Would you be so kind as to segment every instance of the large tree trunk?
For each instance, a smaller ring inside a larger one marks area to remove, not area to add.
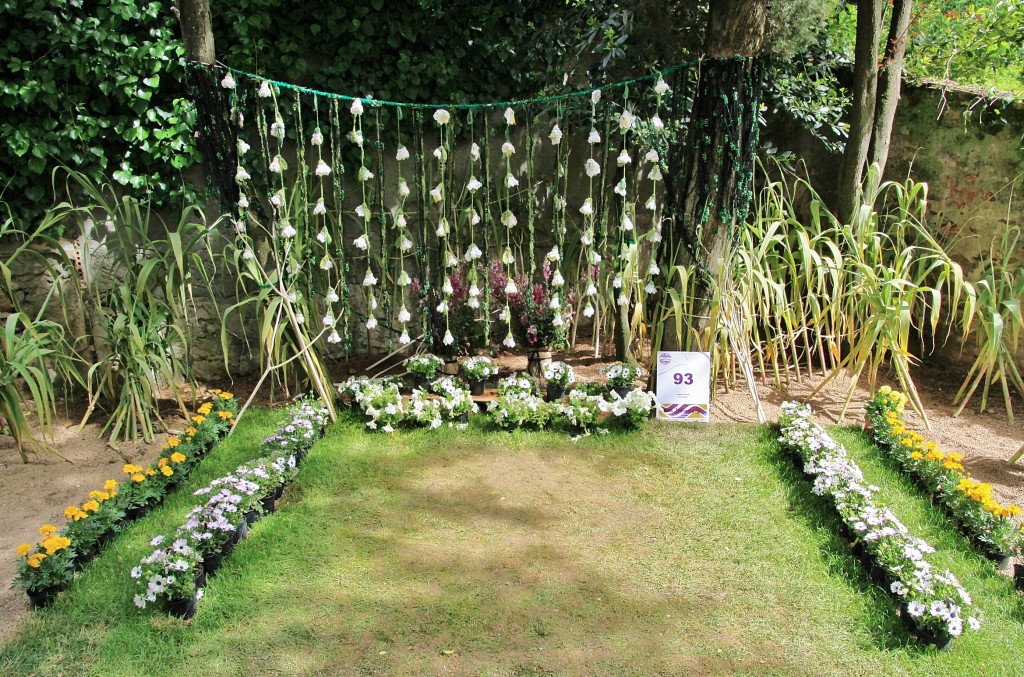
[[[202,155],[207,182],[218,196],[223,210],[230,211],[238,200],[238,190],[234,180],[236,161],[235,127],[232,123],[227,91],[220,86],[219,79],[213,67],[216,62],[216,53],[211,21],[210,0],[177,0],[178,17],[186,54],[186,82],[197,111],[198,145]]]
[[[878,89],[873,131],[868,158],[869,164],[878,164],[880,174],[884,173],[890,146],[892,128],[900,95],[903,63],[906,47],[907,35],[912,8],[912,0],[894,0],[893,8],[883,61],[878,77]]]
[[[849,138],[845,147],[839,190],[838,216],[845,220],[851,219],[856,207],[857,192],[860,186],[871,140],[875,114],[878,48],[885,0],[858,0],[857,10],[853,100]]]
[[[707,328],[714,286],[725,266],[728,246],[739,222],[744,219],[751,200],[753,163],[758,139],[758,114],[763,66],[758,57],[764,37],[768,7],[768,0],[724,0],[710,3],[705,45],[706,58],[702,63],[685,143],[670,150],[665,178],[666,200],[675,219],[661,250],[664,271],[668,269],[676,253],[682,253],[686,262],[696,266],[700,281],[694,295],[695,301],[688,328],[700,332]],[[661,346],[664,350],[681,348],[673,325],[662,328]]]

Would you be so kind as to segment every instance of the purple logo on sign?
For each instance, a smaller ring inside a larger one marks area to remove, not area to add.
[[[667,365],[672,361],[670,356],[667,352],[663,352],[659,354],[659,363],[663,365]]]

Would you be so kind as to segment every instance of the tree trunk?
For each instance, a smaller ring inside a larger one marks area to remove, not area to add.
[[[685,252],[686,262],[696,266],[699,282],[696,286],[692,315],[685,324],[699,332],[707,328],[715,283],[728,263],[726,258],[730,240],[739,222],[744,219],[751,201],[753,164],[758,138],[758,119],[763,65],[758,58],[764,37],[768,7],[768,0],[724,0],[710,3],[705,45],[706,58],[702,63],[685,143],[669,149],[665,177],[666,201],[674,220],[661,249],[663,270],[669,270],[676,252]],[[675,326],[671,322],[664,329],[661,344],[667,349],[677,347]],[[665,315],[667,299],[663,298],[658,320]]]
[[[871,140],[876,99],[878,46],[885,0],[859,0],[857,10],[853,100],[849,138],[845,147],[839,190],[838,212],[841,219],[850,220],[856,209],[856,201]]]
[[[868,159],[869,164],[878,164],[880,177],[884,172],[890,146],[892,128],[900,94],[903,62],[906,48],[906,42],[912,7],[912,0],[894,0],[892,13],[883,61],[878,78],[878,89],[873,131]]]
[[[235,127],[232,123],[229,98],[226,90],[221,86],[215,69],[216,55],[211,21],[210,0],[177,0],[178,17],[187,59],[185,75],[188,88],[197,112],[198,147],[203,159],[206,180],[218,195],[223,211],[232,211],[238,199],[238,189],[234,179],[237,161]]]

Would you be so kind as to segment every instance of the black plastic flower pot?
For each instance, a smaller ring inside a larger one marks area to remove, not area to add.
[[[54,586],[35,590],[27,590],[26,593],[29,599],[30,608],[34,610],[44,608],[50,605],[54,600],[60,591],[60,587]]]
[[[168,614],[172,616],[187,620],[191,618],[196,614],[198,601],[197,596],[194,592],[191,597],[180,599],[168,599],[165,605]]]
[[[564,388],[557,387],[553,387],[549,385],[546,390],[545,399],[546,402],[561,402],[564,396],[565,392]]]
[[[276,508],[276,491],[266,496],[260,500],[260,505],[265,514],[270,514],[274,512]]]
[[[484,392],[485,386],[485,380],[469,380],[470,390],[471,396],[482,396]]]

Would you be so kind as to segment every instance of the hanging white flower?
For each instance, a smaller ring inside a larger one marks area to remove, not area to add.
[[[648,282],[645,288],[645,292],[650,295],[653,295],[657,293],[657,289],[653,282]]]
[[[560,287],[564,285],[564,278],[559,270],[556,270],[552,277],[551,284],[555,287]]]
[[[407,221],[406,217],[403,212],[399,212],[395,217],[396,225],[400,228],[405,228],[407,225]]]
[[[311,145],[316,146],[322,145],[323,141],[323,136],[319,127],[314,130],[311,136],[310,141]]]
[[[546,255],[546,258],[550,261],[554,262],[560,260],[560,253],[556,244]]]
[[[283,160],[279,154],[273,158],[269,165],[269,171],[279,174],[283,172]]]
[[[332,314],[329,311],[322,319],[323,326],[328,327],[336,325],[336,320]]]
[[[305,317],[302,313],[297,313],[295,316],[295,320],[297,324],[301,325],[305,323]]]
[[[285,204],[283,190],[278,190],[270,199],[271,204],[276,207],[280,207]]]
[[[464,259],[468,262],[478,259],[482,257],[482,252],[478,246],[474,243],[471,243],[470,247],[467,250],[464,255]]]
[[[507,321],[509,318],[509,311],[507,306],[501,309],[498,315],[498,319],[503,322]]]
[[[280,140],[284,139],[286,133],[285,126],[282,120],[278,119],[271,126],[271,135]]]
[[[316,238],[320,243],[325,244],[329,244],[331,240],[330,234],[328,232],[326,228],[322,228],[317,234]]]
[[[593,207],[593,202],[591,198],[586,198],[583,204],[580,208],[580,213],[587,216],[593,215],[594,212]]]
[[[399,245],[400,251],[404,252],[408,252],[413,248],[414,244],[409,238],[403,237]]]
[[[351,114],[355,116],[359,116],[363,114],[364,110],[363,105],[361,99],[356,98],[358,99],[354,99],[350,107]]]
[[[293,238],[296,234],[296,230],[290,223],[286,223],[282,228],[280,233],[282,237],[287,238]]]
[[[659,162],[659,156],[658,151],[654,149],[649,149],[644,157],[645,161],[652,163],[656,163]]]
[[[556,314],[552,319],[552,326],[559,327],[564,325],[564,320],[562,314]]]
[[[562,138],[562,132],[556,123],[549,134],[549,138],[553,146],[554,145],[559,145]]]
[[[362,286],[374,286],[377,282],[377,278],[373,275],[372,271],[368,269],[366,273],[362,282]]]
[[[404,330],[399,339],[399,343],[403,345],[407,345],[411,342],[411,338],[407,330]]]
[[[481,218],[477,211],[473,208],[469,208],[470,219],[470,223],[475,226],[481,222]]]
[[[506,177],[506,184],[508,188],[514,188],[519,185],[519,181],[512,173],[508,173]]]
[[[562,196],[557,196],[554,201],[554,208],[558,211],[564,210],[567,206],[567,200]]]
[[[397,317],[398,321],[404,323],[411,321],[411,315],[404,304],[401,307]]]
[[[445,161],[445,153],[442,147],[438,146],[433,152],[434,158],[440,161]]]
[[[371,310],[376,310],[378,307],[378,303],[374,295],[373,296],[372,292],[369,300],[369,306]]]
[[[656,131],[660,131],[664,130],[665,125],[659,116],[656,115],[651,118],[651,125]]]
[[[441,217],[436,230],[436,234],[440,237],[444,237],[450,232],[448,220],[444,217]]]
[[[624,176],[616,185],[613,192],[623,197],[627,196],[626,195],[626,181]]]
[[[594,106],[600,101],[602,93],[600,89],[596,89],[591,92],[591,101]]]
[[[476,283],[472,283],[468,291],[469,297],[474,298],[479,296],[480,292],[479,288]]]
[[[321,159],[318,164],[315,170],[316,175],[322,177],[327,176],[331,174],[331,168],[326,162]]]
[[[353,241],[353,245],[359,250],[366,251],[368,247],[367,240],[365,235],[361,235]]]
[[[592,231],[588,229],[589,230],[585,231],[581,237],[581,243],[585,246],[590,246],[593,241]]]
[[[452,345],[455,339],[451,333],[450,330],[446,330],[446,332],[442,340],[444,345]]]
[[[476,192],[478,190],[482,187],[482,183],[473,175],[469,180],[467,184],[467,190],[472,193]]]
[[[235,177],[236,182],[241,182],[245,181],[250,180],[250,176],[244,167],[238,166]],[[247,204],[244,206],[248,206],[248,202]]]
[[[264,98],[269,98],[273,95],[269,81],[263,80],[259,88],[257,93],[259,97]]]
[[[590,257],[590,261],[592,265],[596,265],[602,261],[601,255],[597,251],[592,251]]]
[[[517,345],[510,331],[506,337],[503,341],[503,345],[509,348],[513,348]]]
[[[331,332],[327,339],[328,342],[332,344],[340,343],[342,339],[339,333],[336,330]]]
[[[448,251],[447,255],[446,264],[447,267],[453,267],[457,266],[459,262],[457,257],[452,251]]]
[[[402,161],[406,160],[410,158],[410,153],[405,145],[400,145],[397,150],[396,155],[396,161]]]
[[[436,123],[440,125],[445,125],[449,123],[451,116],[448,110],[444,109],[438,109],[434,111],[433,117]]]
[[[446,276],[442,288],[442,292],[447,295],[451,295],[453,292],[453,286],[449,277]]]
[[[502,146],[501,151],[502,155],[507,158],[515,154],[516,150],[514,146],[511,142],[505,141]]]
[[[590,132],[587,140],[588,144],[594,145],[601,143],[601,136],[596,128],[592,128]]]
[[[448,304],[446,300],[442,300],[436,307],[436,312],[443,314],[447,314],[449,309]]]
[[[512,278],[509,278],[504,289],[505,293],[510,295],[518,293],[518,288],[516,284]]]
[[[359,181],[365,182],[375,177],[374,175],[367,167],[361,166],[358,172],[358,177]]]
[[[247,229],[243,221],[239,220],[234,220],[234,228],[236,232],[241,235],[245,233]]]
[[[254,259],[254,254],[252,250],[247,248],[243,253],[242,257],[246,260],[250,260]]]
[[[239,155],[243,155],[247,153],[250,148],[250,146],[247,142],[242,139],[239,139],[237,144],[238,150]]]
[[[428,192],[435,203],[440,202],[443,198],[443,184],[439,184]]]
[[[561,307],[560,300],[558,296],[553,296],[549,302],[549,308],[553,310],[557,310]]]
[[[652,261],[650,265],[648,270],[648,274],[653,277],[659,275],[661,271],[659,267],[656,262]]]
[[[514,265],[515,259],[513,254],[510,248],[506,247],[502,255],[502,259],[501,260],[504,265]]]
[[[467,306],[473,309],[478,309],[480,306],[479,298],[475,297],[471,297],[467,299]]]
[[[329,256],[325,255],[320,261],[319,266],[324,271],[331,270],[333,267],[333,260]]]
[[[518,222],[516,217],[510,210],[506,210],[502,215],[501,220],[502,224],[510,228],[516,226]]]
[[[600,164],[593,158],[589,158],[585,164],[585,172],[587,176],[592,178],[600,174],[601,170]]]
[[[645,208],[651,211],[656,211],[657,207],[657,203],[656,199],[653,194],[645,203]]]
[[[242,192],[239,197],[238,204],[239,208],[243,209],[247,209],[249,206],[249,202],[247,196]]]
[[[660,96],[670,91],[670,88],[661,76],[657,82],[654,87],[654,92]]]
[[[595,313],[594,305],[588,302],[583,311],[583,315],[588,318],[593,317]]]
[[[377,320],[375,317],[371,316],[367,321],[365,325],[368,330],[374,329],[377,325]]]
[[[618,305],[623,306],[628,305],[629,299],[625,293],[620,293],[617,299]]]
[[[660,230],[656,230],[651,233],[651,240],[656,243],[662,242],[662,235]]]
[[[326,208],[324,200],[321,196],[315,204],[313,210],[313,215],[326,215]]]
[[[400,179],[398,189],[399,195],[404,198],[409,196],[411,191],[407,183],[404,178]]]
[[[619,127],[621,131],[626,131],[632,127],[636,120],[636,116],[628,110],[624,110],[620,116],[619,121]]]
[[[508,107],[504,112],[504,119],[507,125],[516,125],[515,114],[512,108]]]
[[[620,227],[624,231],[632,231],[634,226],[634,225],[631,219],[628,215],[624,215]]]
[[[475,142],[471,144],[470,151],[471,156],[474,161],[479,161],[481,158],[481,150],[479,145]]]
[[[236,84],[231,73],[229,71],[225,76],[220,83],[223,88],[228,89],[235,89]]]
[[[339,300],[339,296],[335,289],[330,289],[326,296],[327,301],[331,303],[337,303]]]
[[[623,284],[623,280],[621,275],[616,275],[612,282],[612,286],[617,289],[621,288]]]
[[[402,270],[398,279],[397,284],[399,286],[408,286],[411,282],[410,278],[408,274],[405,270]]]
[[[654,165],[648,174],[648,178],[653,181],[661,181],[662,177],[660,166]]]
[[[365,220],[369,220],[370,214],[368,207],[364,204],[359,204],[354,210],[355,214],[359,217]]]
[[[347,138],[358,147],[362,148],[364,141],[363,135],[361,131],[357,130],[352,130],[347,134]]]
[[[616,160],[617,165],[621,167],[632,162],[631,157],[625,148],[623,148]]]
[[[597,296],[597,289],[596,285],[592,282],[590,282],[587,287],[585,293],[586,296]]]

